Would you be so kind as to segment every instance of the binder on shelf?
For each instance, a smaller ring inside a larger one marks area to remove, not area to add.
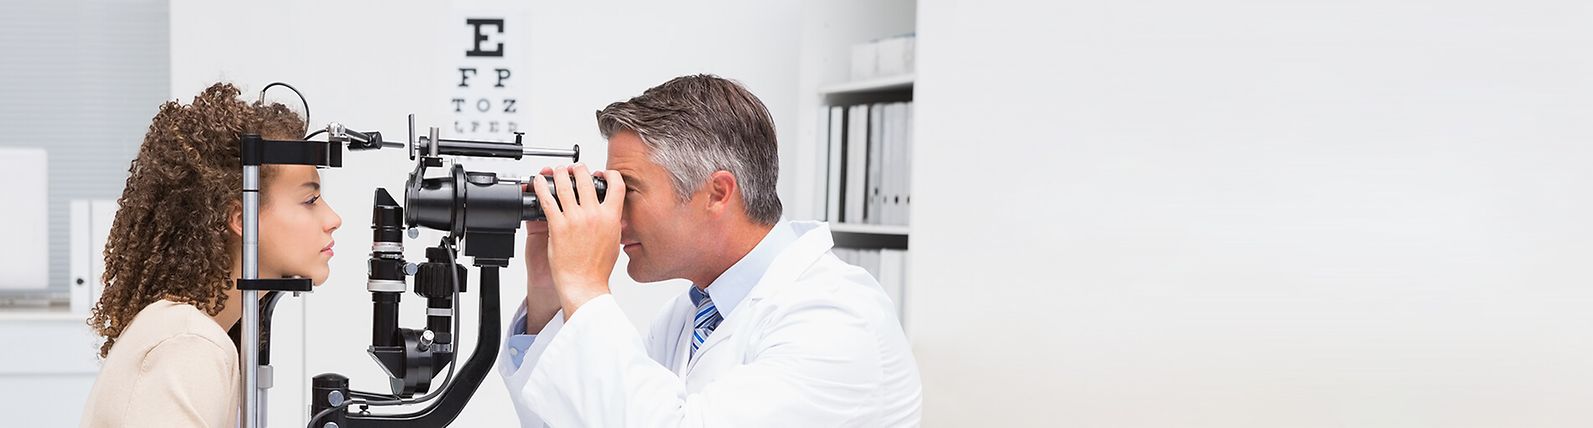
[[[844,155],[845,117],[845,107],[833,106],[828,109],[829,122],[827,146],[826,187],[821,189],[826,199],[826,205],[827,213],[824,219],[832,222],[841,222],[842,193],[844,164],[842,162]]]
[[[859,265],[857,256],[855,255],[861,250],[849,248],[834,248],[832,251],[838,259],[847,264],[857,266]]]
[[[902,175],[903,179],[900,224],[905,225],[911,225],[912,178],[912,160],[914,133],[914,104],[910,102],[903,105],[903,120],[906,125],[904,126],[902,150]]]
[[[829,176],[828,168],[830,125],[830,107],[826,105],[820,105],[818,109],[816,129],[814,133],[813,164],[817,171],[813,176],[812,186],[813,192],[811,218],[822,220],[827,219],[829,197],[827,193]]]
[[[825,112],[818,122],[820,138],[814,159],[821,159],[813,185],[820,190],[815,194],[816,217],[837,223],[906,226],[910,224],[909,213],[911,200],[912,102],[896,102],[846,106],[823,106]]]
[[[882,183],[883,173],[882,169],[884,136],[884,116],[886,104],[872,104],[869,111],[869,136],[868,141],[866,185],[866,203],[864,211],[864,224],[881,224],[883,194],[882,193]]]
[[[904,319],[909,290],[907,259],[908,250],[890,249],[833,248],[832,252],[841,262],[864,269],[871,277],[875,278],[878,284],[889,298],[895,308],[899,319]]]
[[[69,235],[68,248],[71,250],[69,254],[69,269],[67,281],[70,299],[69,303],[71,312],[80,315],[89,314],[98,297],[94,292],[94,285],[100,279],[92,276],[91,261],[94,255],[91,251],[91,200],[71,200],[69,204]]]
[[[843,208],[845,212],[843,222],[852,223],[862,223],[864,219],[864,210],[866,186],[867,149],[869,109],[869,105],[856,105],[850,107],[847,117],[848,134],[845,143],[846,149],[845,188],[843,192]]]
[[[101,281],[104,271],[104,248],[109,236],[118,205],[115,200],[72,200],[69,204],[69,269],[67,281],[69,292],[71,312],[82,315],[88,314],[103,292],[104,285]]]
[[[864,268],[877,281],[880,275],[880,256],[881,250],[877,249],[865,249],[860,251],[858,255],[860,267]]]
[[[908,166],[910,152],[908,148],[910,143],[912,123],[909,114],[912,103],[903,103],[898,110],[898,120],[900,132],[897,151],[898,183],[895,203],[897,215],[897,225],[908,225],[907,212],[907,200],[908,188],[911,181],[910,170]]]
[[[905,120],[906,103],[893,103],[887,107],[886,122],[885,157],[883,162],[885,175],[883,204],[885,208],[884,224],[893,225],[906,225],[902,197],[906,183],[904,159],[904,149],[907,124]]]
[[[912,103],[908,102],[900,105],[898,109],[898,137],[896,159],[896,169],[897,185],[894,203],[896,208],[896,225],[908,225],[907,217],[906,196],[910,181],[907,164],[909,155],[908,148],[912,124],[907,114]]]
[[[881,106],[884,115],[879,115],[879,160],[879,193],[875,204],[879,209],[879,214],[876,218],[875,224],[895,224],[895,212],[894,207],[890,207],[890,194],[895,193],[895,159],[893,158],[895,151],[895,138],[897,138],[897,124],[895,124],[895,108],[899,103],[892,102]]]
[[[901,317],[904,311],[906,281],[905,280],[905,251],[894,249],[882,249],[878,251],[880,256],[878,281],[896,308],[897,316]]]

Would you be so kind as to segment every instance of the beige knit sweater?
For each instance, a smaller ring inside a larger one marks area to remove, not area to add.
[[[144,307],[121,334],[105,360],[89,396],[81,423],[84,427],[236,427],[239,402],[240,375],[237,348],[214,320],[192,305],[162,300]]]

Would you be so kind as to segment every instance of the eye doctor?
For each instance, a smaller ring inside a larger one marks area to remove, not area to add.
[[[609,142],[607,170],[594,173],[581,164],[542,171],[553,178],[557,204],[543,180],[531,180],[548,220],[527,224],[528,297],[511,326],[499,366],[523,426],[802,426],[916,426],[920,421],[921,387],[917,367],[892,305],[877,281],[862,269],[842,262],[831,253],[832,239],[826,223],[783,220],[775,186],[779,171],[773,122],[764,104],[738,83],[706,74],[677,78],[598,112],[598,126]],[[665,306],[645,336],[638,333],[611,296],[608,281],[621,248],[629,257],[628,274],[640,283],[686,278],[693,286]],[[606,199],[598,204],[591,176],[608,180]]]

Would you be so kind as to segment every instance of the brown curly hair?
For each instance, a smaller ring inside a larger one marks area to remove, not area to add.
[[[162,298],[190,304],[213,316],[224,308],[232,281],[232,247],[237,240],[230,230],[230,215],[241,207],[242,176],[240,154],[241,135],[255,132],[269,139],[298,139],[305,125],[299,115],[281,104],[248,103],[238,98],[241,90],[228,83],[216,83],[203,91],[187,106],[171,100],[163,104],[154,118],[132,163],[104,251],[103,293],[87,321],[105,340],[98,353],[103,359],[139,311]],[[264,187],[271,168],[261,168],[261,182]]]

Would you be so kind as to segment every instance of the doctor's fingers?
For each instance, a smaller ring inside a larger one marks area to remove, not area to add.
[[[537,175],[533,175],[529,179],[522,187],[522,192],[530,192],[536,195],[534,187],[536,183],[541,182],[545,185],[546,180],[544,176],[551,178],[553,169],[550,167],[543,167]],[[547,234],[547,223],[545,219],[543,220],[526,220],[524,223],[528,233],[535,234]],[[539,195],[538,198],[538,206],[542,205],[542,201],[547,199]],[[543,210],[545,214],[548,210],[544,207]]]
[[[606,188],[602,205],[616,212],[622,212],[625,200],[626,188],[623,178],[619,171],[615,170],[599,170],[594,173],[596,177],[604,178],[606,184]]]
[[[542,209],[549,223],[559,223],[563,221],[563,214],[550,192],[546,180],[540,179],[534,179],[531,184],[532,190],[537,196],[538,202]]]
[[[558,208],[560,203],[553,199],[553,192],[548,187],[548,180],[541,180],[530,180],[530,192],[537,194],[537,205],[542,205],[542,211],[543,215],[548,216],[548,223],[552,223],[557,220],[564,220],[564,212]]]
[[[558,204],[563,212],[568,213],[576,212],[578,207],[570,175],[571,171],[569,166],[561,166],[556,168],[553,176],[554,180],[554,190],[557,195],[558,200]]]
[[[595,189],[593,182],[593,176],[588,167],[581,163],[577,163],[572,170],[575,187],[578,198],[577,202],[582,206],[582,209],[595,209],[598,204]]]

